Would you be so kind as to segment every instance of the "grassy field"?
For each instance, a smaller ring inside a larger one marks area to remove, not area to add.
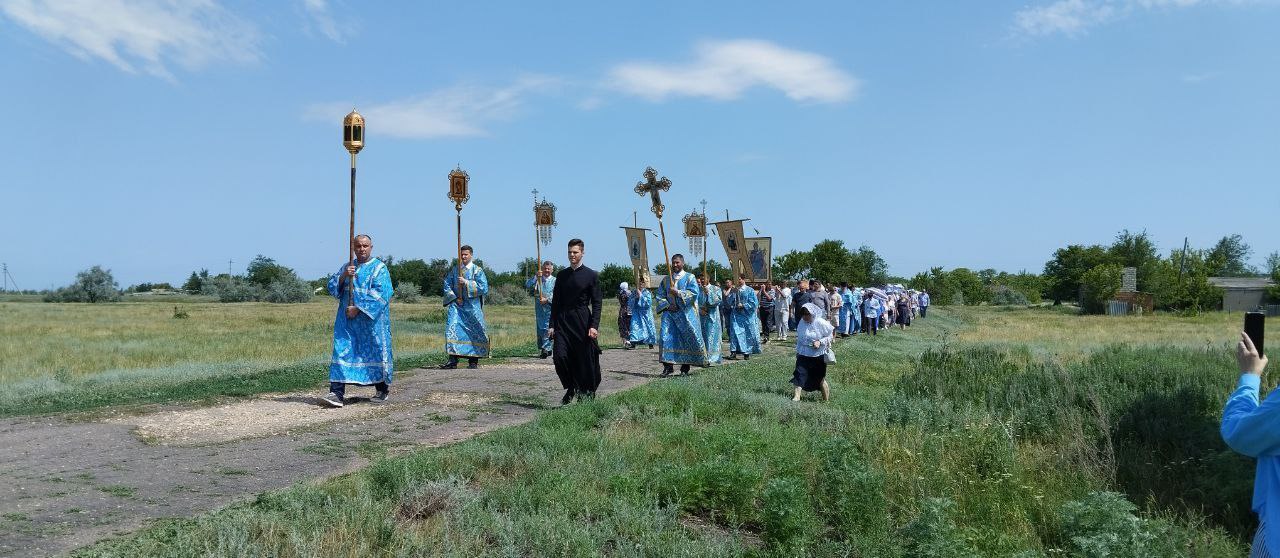
[[[739,556],[1244,556],[1253,521],[1248,509],[1253,462],[1228,451],[1217,436],[1217,416],[1237,374],[1227,348],[1238,328],[1239,315],[1101,320],[1071,316],[1053,309],[1011,310],[940,308],[908,331],[844,340],[829,375],[835,395],[832,403],[789,402],[791,354],[779,348],[746,364],[664,380],[618,395],[543,413],[532,423],[452,445],[379,461],[366,470],[332,480],[262,495],[255,501],[194,519],[164,520],[140,532],[80,550],[79,556],[414,556]]]
[[[239,303],[227,304],[188,299],[184,302],[136,297],[135,301],[107,304],[44,304],[31,299],[20,302],[0,302],[0,386],[0,416],[83,410],[105,405],[199,399],[321,387],[326,380],[336,302],[324,298],[308,304]],[[392,303],[393,348],[399,370],[443,360],[444,310],[436,298],[415,304]],[[485,311],[495,357],[536,354],[532,306],[490,306]],[[616,305],[607,305],[601,332],[607,342],[616,342]],[[175,310],[186,313],[187,318],[175,318]]]

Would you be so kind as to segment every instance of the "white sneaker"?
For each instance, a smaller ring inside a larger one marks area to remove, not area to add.
[[[343,399],[336,394],[331,392],[322,399],[326,404],[332,407],[339,408],[343,407],[344,405]]]

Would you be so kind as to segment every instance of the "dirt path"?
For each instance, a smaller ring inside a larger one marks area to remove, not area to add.
[[[368,464],[370,459],[418,446],[448,444],[491,430],[530,421],[539,410],[557,406],[562,393],[549,360],[521,359],[470,370],[415,370],[396,379],[390,403],[379,406],[367,402],[372,388],[353,388],[347,394],[358,399],[341,409],[320,408],[317,393],[269,394],[213,407],[154,409],[144,414],[119,414],[78,421],[55,417],[7,419],[0,421],[0,476],[8,480],[0,489],[0,556],[43,556],[64,553],[108,536],[131,531],[156,518],[187,517],[214,510],[265,491],[286,487],[297,482],[348,472]],[[657,378],[661,369],[652,350],[604,352],[602,395],[628,389]]]

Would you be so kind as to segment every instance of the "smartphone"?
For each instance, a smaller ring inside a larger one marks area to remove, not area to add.
[[[1244,331],[1251,339],[1260,356],[1264,354],[1264,346],[1265,314],[1261,312],[1247,312],[1245,316]]]

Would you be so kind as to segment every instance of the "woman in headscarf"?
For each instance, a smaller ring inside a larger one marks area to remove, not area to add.
[[[632,346],[629,340],[631,327],[630,292],[629,284],[626,281],[619,284],[619,291],[617,295],[617,299],[619,303],[618,322],[618,330],[625,349],[631,349]]]
[[[639,281],[636,289],[631,298],[631,321],[629,343],[633,346],[637,344],[647,344],[652,349],[656,341],[656,329],[653,316],[653,294],[648,290],[646,280],[642,277]]]
[[[812,303],[805,303],[798,312],[799,319],[796,334],[796,363],[791,382],[795,387],[793,401],[800,401],[804,391],[822,391],[824,401],[830,401],[830,389],[825,379],[827,364],[825,357],[833,342],[834,326],[823,317],[820,309]]]

